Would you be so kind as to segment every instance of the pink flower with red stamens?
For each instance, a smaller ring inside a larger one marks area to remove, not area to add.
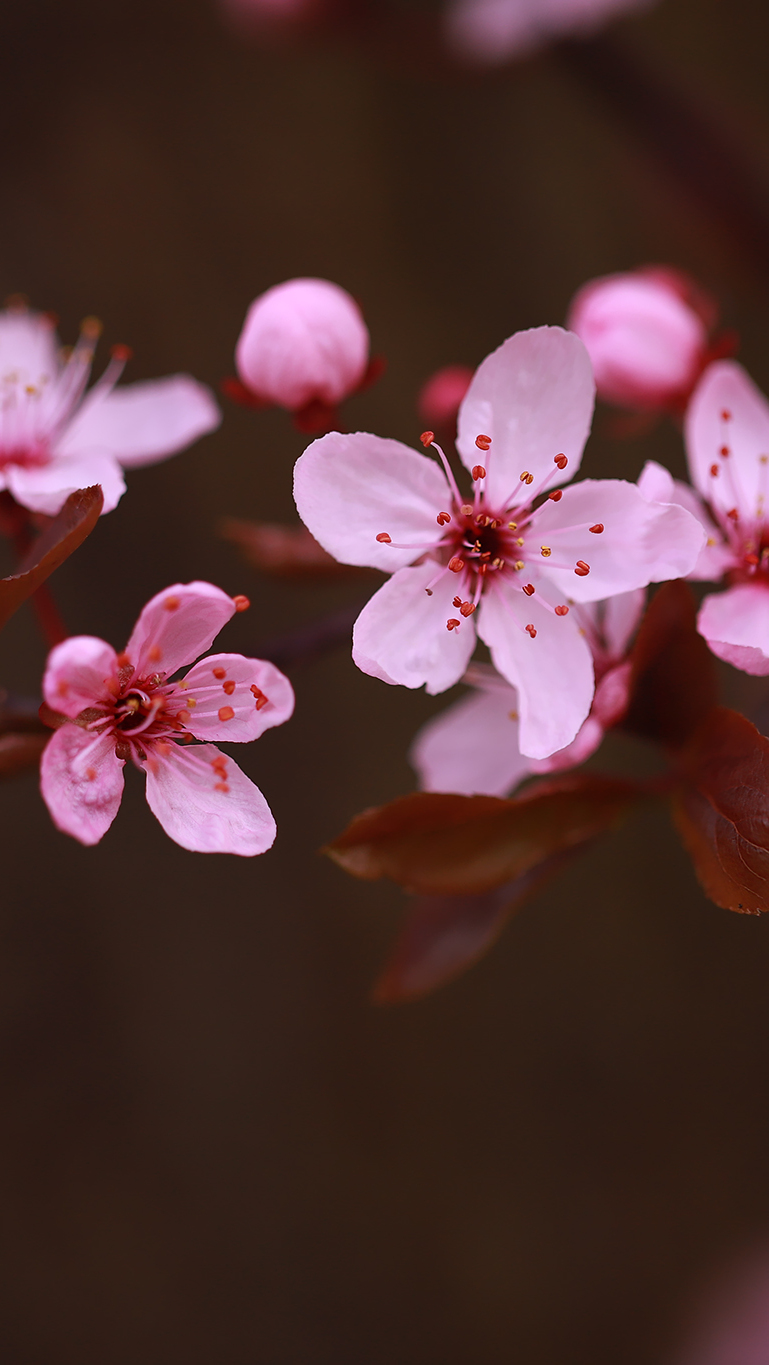
[[[518,692],[489,665],[471,664],[462,681],[471,686],[472,691],[419,729],[411,748],[410,759],[423,790],[502,796],[510,794],[528,775],[567,770],[582,763],[601,745],[605,732],[619,721],[626,711],[629,698],[630,666],[625,656],[644,607],[645,590],[639,589],[602,602],[572,607],[593,653],[597,684],[591,711],[572,743],[544,760],[524,757],[519,748]]]
[[[114,347],[109,367],[86,394],[100,324],[94,320],[84,322],[79,340],[68,354],[62,355],[52,319],[18,304],[0,312],[0,489],[7,489],[19,503],[35,512],[56,515],[72,491],[98,483],[104,492],[104,513],[113,509],[126,489],[122,470],[155,463],[187,446],[220,423],[220,412],[209,390],[186,375],[113,388],[130,354],[125,347]]]
[[[698,629],[716,655],[749,674],[769,675],[769,403],[738,363],[721,360],[708,367],[694,393],[686,415],[686,440],[689,469],[694,488],[673,479],[667,470],[651,461],[644,470],[638,485],[648,497],[686,508],[699,518],[707,537],[690,577],[699,580],[727,580],[727,590],[704,598],[698,617]]]
[[[228,620],[248,604],[245,598],[232,598],[212,584],[195,582],[175,585],[154,597],[143,609],[124,652],[119,655],[103,640],[86,636],[68,638],[50,653],[43,684],[45,702],[66,720],[49,741],[41,762],[41,790],[56,827],[89,846],[99,842],[117,814],[124,787],[123,768],[128,759],[145,772],[147,802],[168,835],[185,849],[252,856],[268,850],[276,834],[275,822],[261,791],[211,741],[248,742],[290,718],[294,704],[293,688],[283,674],[271,663],[234,654],[217,654],[201,660],[178,682],[171,677],[205,651]]]
[[[476,634],[489,646],[496,669],[519,691],[521,752],[542,759],[571,743],[590,710],[594,687],[592,654],[570,605],[598,600],[690,572],[705,537],[697,521],[682,509],[652,504],[631,484],[617,480],[586,481],[566,489],[553,487],[578,468],[591,421],[594,387],[588,355],[579,339],[559,328],[544,327],[514,335],[480,365],[460,409],[457,446],[464,465],[473,473],[474,493],[463,496],[441,451],[445,467],[397,442],[366,434],[330,434],[313,443],[296,463],[295,496],[300,515],[316,539],[340,561],[390,571],[393,575],[364,608],[354,627],[353,658],[362,671],[388,682],[441,693],[460,679],[474,650]]]

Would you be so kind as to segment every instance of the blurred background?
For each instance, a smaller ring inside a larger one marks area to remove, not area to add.
[[[0,938],[0,1357],[5,1365],[641,1365],[672,1361],[701,1285],[769,1230],[768,924],[722,912],[705,900],[665,819],[651,814],[608,839],[520,914],[486,961],[421,1004],[376,1009],[368,998],[405,901],[394,886],[352,882],[316,852],[355,812],[414,786],[404,753],[416,728],[446,701],[388,687],[357,672],[343,648],[296,673],[297,716],[237,759],[264,790],[280,825],[276,848],[258,860],[189,855],[168,840],[146,807],[138,774],[104,843],[89,850],[53,830],[33,775],[0,786],[3,839]],[[103,318],[106,340],[132,346],[129,381],[184,370],[214,385],[233,370],[233,348],[250,299],[277,281],[305,273],[334,279],[359,298],[387,375],[346,409],[350,424],[413,442],[420,429],[415,396],[430,371],[453,360],[473,365],[515,329],[563,319],[573,291],[591,276],[660,260],[690,269],[718,294],[756,382],[769,388],[769,255],[729,228],[735,191],[717,156],[699,148],[711,207],[666,168],[574,51],[556,47],[516,66],[461,72],[404,39],[409,5],[391,3],[395,37],[333,29],[280,45],[249,42],[227,25],[215,0],[136,0],[128,7],[83,0],[25,0],[0,10],[0,295],[23,291],[36,307],[57,312],[67,342],[86,313]],[[52,582],[70,631],[101,635],[121,647],[143,602],[170,582],[201,577],[251,597],[253,609],[230,624],[219,647],[253,654],[274,635],[367,596],[365,583],[306,588],[260,579],[215,532],[222,515],[292,522],[291,466],[305,443],[284,414],[226,407],[222,429],[176,459],[129,475],[129,493]],[[614,28],[611,38],[740,147],[760,201],[769,183],[768,19],[764,0],[666,0]],[[681,442],[671,424],[620,444],[602,412],[582,470],[634,478],[650,456],[683,473]],[[11,689],[36,693],[46,653],[24,608],[0,638],[0,680]],[[733,698],[753,704],[748,681],[731,680]]]

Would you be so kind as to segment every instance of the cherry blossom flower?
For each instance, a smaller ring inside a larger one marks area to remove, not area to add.
[[[220,412],[209,390],[185,374],[114,388],[130,353],[123,347],[114,347],[111,362],[96,384],[86,393],[100,323],[88,319],[74,348],[62,358],[52,318],[16,305],[0,312],[0,489],[7,489],[18,502],[32,511],[55,515],[74,490],[100,483],[104,496],[103,512],[113,510],[125,489],[123,470],[155,463],[177,452],[220,424]]]
[[[457,446],[462,460],[473,476],[475,493],[462,495],[442,450],[443,467],[398,442],[363,433],[332,433],[311,444],[295,465],[295,498],[300,515],[315,538],[340,561],[377,568],[393,574],[362,611],[353,630],[353,658],[360,669],[389,683],[441,693],[462,677],[476,644],[475,622],[499,673],[518,690],[521,753],[543,759],[572,742],[589,712],[594,690],[593,656],[570,605],[598,600],[690,572],[705,536],[699,523],[681,508],[651,504],[634,485],[618,480],[587,480],[564,490],[553,487],[578,469],[592,415],[594,388],[588,355],[579,339],[560,328],[542,327],[513,336],[479,366],[460,409]]]
[[[568,769],[582,763],[599,747],[606,731],[623,718],[629,699],[630,665],[625,656],[644,607],[646,593],[642,588],[601,602],[573,608],[592,650],[597,683],[591,711],[571,745],[539,761],[522,755],[519,745],[518,691],[488,665],[471,664],[462,681],[470,685],[473,691],[422,726],[413,743],[409,757],[423,790],[504,796],[512,792],[527,776]]]
[[[683,273],[663,268],[651,268],[613,275],[590,281],[579,290],[570,308],[567,326],[582,339],[591,358],[599,397],[616,406],[638,411],[657,411],[672,408],[682,409],[708,359],[708,333],[716,314],[715,306]]]
[[[769,675],[769,404],[740,365],[732,361],[718,361],[708,367],[694,393],[686,415],[685,429],[689,470],[694,488],[675,479],[658,464],[649,461],[638,484],[648,498],[684,507],[699,518],[707,537],[690,577],[710,581],[726,578],[726,591],[706,596],[699,611],[698,628],[716,655],[749,674]]]
[[[236,364],[240,381],[258,404],[281,406],[305,419],[307,430],[314,430],[313,422],[325,412],[333,415],[337,404],[359,388],[367,375],[370,337],[360,310],[351,296],[338,285],[322,279],[298,278],[270,288],[250,305],[236,348]]]
[[[248,742],[290,718],[294,704],[293,690],[284,675],[271,663],[234,654],[211,655],[194,665],[181,681],[170,680],[177,671],[200,656],[235,612],[249,604],[205,582],[173,585],[153,598],[143,609],[124,652],[118,655],[106,642],[90,636],[70,637],[50,653],[42,687],[46,704],[65,719],[42,754],[41,790],[56,827],[87,845],[98,844],[117,814],[124,786],[123,768],[128,760],[146,773],[146,800],[167,834],[185,849],[253,856],[269,849],[276,834],[275,821],[261,792],[212,741]]]
[[[450,0],[446,13],[445,26],[447,41],[460,56],[494,64],[503,62],[512,56],[523,55],[563,35],[591,31],[619,14],[649,7],[655,0]]]

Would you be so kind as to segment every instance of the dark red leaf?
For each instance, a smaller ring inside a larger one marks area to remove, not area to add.
[[[465,895],[487,891],[521,876],[550,856],[580,845],[618,822],[641,794],[637,785],[617,779],[586,774],[577,774],[546,781],[515,799],[435,793],[416,793],[360,815],[325,851],[350,874],[372,880],[387,876],[410,890],[429,895]]]
[[[653,598],[643,618],[631,656],[632,669],[629,707],[622,724],[624,729],[676,749],[685,745],[707,714],[717,703],[717,681],[714,660],[705,642],[696,629],[696,605],[690,587],[680,579],[662,585]]]
[[[20,606],[79,546],[93,529],[99,517],[103,503],[102,489],[96,486],[72,493],[57,516],[52,519],[31,546],[17,574],[0,580],[0,628],[4,625]]]
[[[245,559],[261,572],[275,576],[305,579],[358,578],[374,571],[339,563],[320,545],[303,525],[293,526],[265,523],[256,523],[227,517],[220,523],[219,530],[221,535],[240,549]]]

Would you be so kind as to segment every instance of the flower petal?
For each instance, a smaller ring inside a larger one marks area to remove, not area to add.
[[[0,376],[13,375],[19,384],[32,386],[49,385],[58,377],[61,368],[58,357],[58,340],[52,319],[44,314],[32,312],[22,307],[14,307],[0,311]]]
[[[487,503],[496,510],[502,510],[519,496],[521,474],[525,471],[533,474],[537,489],[552,486],[577,473],[591,424],[595,391],[590,361],[582,341],[559,327],[541,327],[514,334],[481,363],[459,410],[457,448],[467,469],[481,463],[488,471],[485,487]],[[482,457],[475,443],[479,433],[491,437],[491,448]],[[553,461],[560,453],[568,458],[568,476]]]
[[[769,403],[740,365],[733,361],[717,361],[706,369],[694,393],[686,413],[685,430],[688,460],[692,481],[706,500],[726,514],[736,507],[744,521],[753,522],[759,507],[759,499],[769,497],[769,453]],[[724,446],[731,454],[723,459],[719,453]],[[720,468],[716,478],[710,472],[712,467]],[[731,414],[728,420],[723,419],[723,412]]]
[[[294,709],[294,694],[290,682],[273,663],[234,654],[209,655],[192,668],[180,685],[185,705],[191,713],[185,727],[200,740],[248,742],[256,739],[268,729],[281,724],[289,719]]]
[[[79,489],[100,484],[104,495],[103,514],[114,509],[125,490],[125,483],[120,465],[108,454],[84,454],[77,458],[59,456],[58,451],[48,464],[37,466],[22,466],[10,463],[5,471],[7,486],[17,501],[31,510],[49,515],[57,515],[70,493]]]
[[[99,842],[115,818],[121,801],[124,783],[123,762],[116,758],[114,734],[110,733],[97,737],[91,732],[73,724],[65,724],[53,734],[41,758],[41,791],[56,828],[90,846]]]
[[[698,615],[697,628],[715,655],[745,672],[757,676],[769,676],[769,588],[756,584],[744,584],[705,597]]]
[[[43,680],[43,695],[48,707],[74,720],[85,708],[113,703],[115,694],[108,685],[117,674],[117,657],[113,647],[96,637],[78,636],[68,638],[53,649],[49,655]]]
[[[236,612],[234,600],[220,589],[206,582],[196,581],[188,584],[175,584],[153,597],[143,609],[124,652],[135,667],[137,678],[159,672],[171,677],[181,666],[192,662],[208,649],[218,633]]]
[[[520,721],[519,742],[522,753],[533,758],[546,758],[572,742],[589,712],[594,692],[593,662],[590,650],[573,614],[559,617],[553,614],[538,595],[525,599],[503,578],[484,594],[480,608],[479,635],[489,647],[495,667],[518,691]],[[532,639],[522,627],[530,623],[538,633]]]
[[[57,454],[75,457],[109,454],[126,468],[155,463],[185,448],[205,434],[217,428],[221,421],[221,413],[210,390],[189,376],[181,374],[166,378],[110,389],[94,386],[57,442]]]
[[[422,790],[504,796],[513,790],[531,771],[532,763],[521,755],[518,745],[517,695],[515,689],[500,681],[500,685],[490,690],[474,691],[424,725],[415,737],[409,756]]]
[[[533,773],[545,773],[565,771],[581,764],[595,752],[603,741],[605,731],[601,723],[591,714],[585,720],[571,744],[553,754],[548,759],[530,760]]]
[[[724,539],[723,534],[709,515],[700,495],[690,485],[674,479],[666,468],[653,461],[647,461],[637,482],[637,486],[645,498],[652,502],[675,503],[683,507],[699,520],[705,532],[706,539],[695,564],[688,577],[697,581],[720,580],[728,568],[735,564],[735,556]]]
[[[646,589],[640,588],[624,593],[620,593],[606,600],[603,605],[601,627],[603,637],[609,656],[616,659],[623,657],[644,611],[646,599]]]
[[[436,519],[440,511],[450,511],[451,497],[445,476],[436,461],[398,442],[365,433],[342,434],[335,431],[313,442],[295,464],[294,495],[300,516],[318,542],[339,561],[393,572],[420,557],[425,548],[444,538]],[[377,542],[379,533],[388,533],[393,542],[424,547],[402,550]]]
[[[189,851],[255,856],[266,851],[273,844],[276,833],[275,821],[263,795],[230,757],[224,755],[212,744],[189,747],[174,746],[169,756],[149,755],[146,766],[146,796],[150,808],[170,838]]]
[[[356,621],[353,634],[353,660],[362,671],[389,683],[415,688],[425,685],[429,694],[442,692],[457,682],[464,672],[475,645],[475,629],[471,619],[464,620],[456,630],[447,630],[447,621],[456,615],[450,601],[455,577],[449,573],[429,598],[424,588],[440,569],[434,562],[428,561],[417,566],[402,568],[375,593]],[[448,589],[443,585],[451,579]]]
[[[693,567],[706,537],[700,522],[678,505],[648,502],[636,485],[620,480],[585,480],[564,490],[560,502],[546,502],[538,513],[533,529],[536,540],[552,549],[552,559],[543,559],[542,568],[561,594],[578,602],[593,601],[668,579],[685,576]],[[572,567],[580,560],[589,565],[590,573],[580,577]],[[588,527],[601,524],[604,531],[592,534]],[[550,567],[560,562],[568,567]]]

